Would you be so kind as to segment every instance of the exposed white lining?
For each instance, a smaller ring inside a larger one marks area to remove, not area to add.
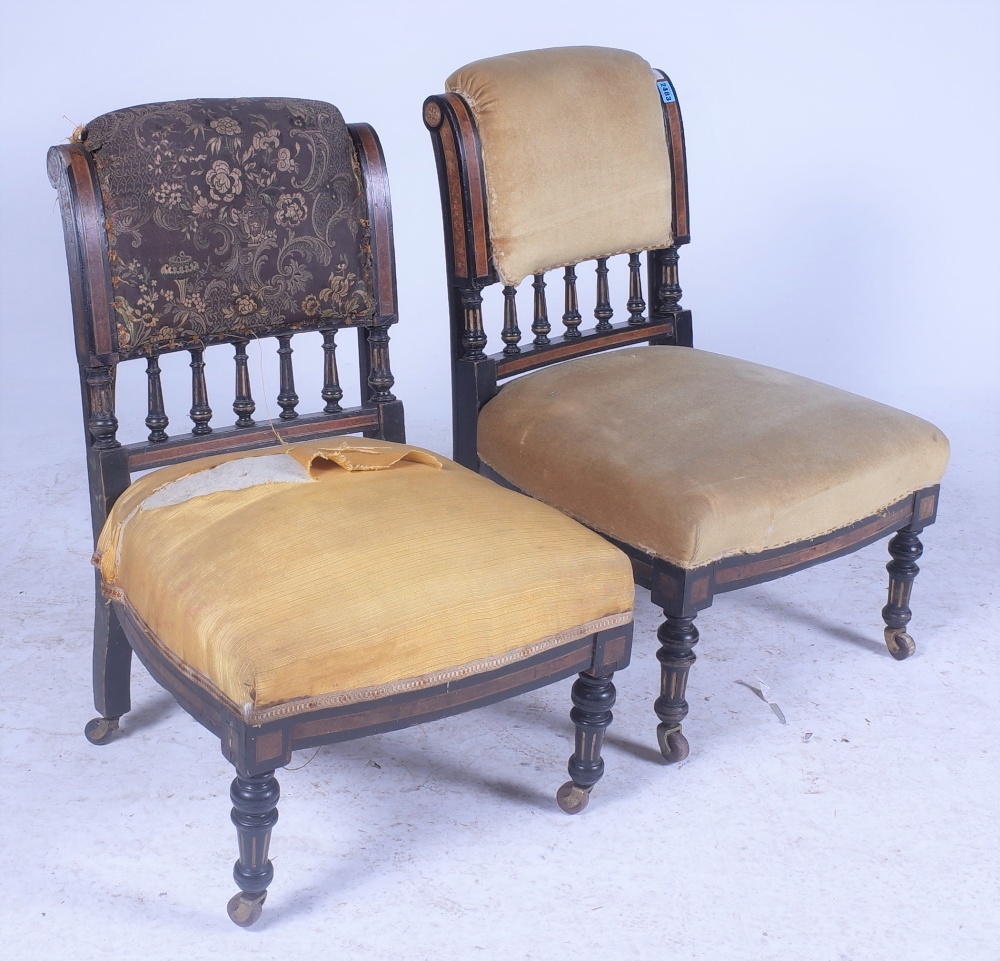
[[[284,453],[242,458],[226,461],[214,467],[185,476],[162,487],[145,499],[140,509],[145,510],[180,504],[193,498],[225,490],[234,491],[269,483],[297,483],[314,481],[307,470],[294,458]]]

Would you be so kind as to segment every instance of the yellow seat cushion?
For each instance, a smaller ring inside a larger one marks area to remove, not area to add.
[[[760,552],[817,537],[876,513],[917,490],[936,484],[945,470],[950,446],[940,430],[918,417],[811,380],[741,360],[684,347],[649,346],[599,354],[537,371],[507,384],[480,412],[478,441],[480,458],[520,489],[621,541],[688,570],[728,556]]]
[[[670,164],[660,98],[651,66],[634,52],[598,47],[567,47],[520,52],[476,61],[454,72],[445,83],[446,91],[460,94],[470,107],[478,129],[482,151],[493,259],[503,283],[516,286],[525,276],[586,260],[670,245],[672,200]]]
[[[213,457],[157,471],[138,480],[119,498],[103,530],[95,556],[107,595],[131,608],[167,654],[256,723],[304,710],[368,700],[500,667],[631,619],[633,596],[631,567],[622,553],[555,510],[507,490],[443,458],[403,445],[351,438],[346,441]]]

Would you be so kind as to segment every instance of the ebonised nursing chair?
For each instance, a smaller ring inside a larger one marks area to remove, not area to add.
[[[130,708],[131,652],[194,718],[219,737],[223,754],[237,769],[230,793],[240,849],[229,916],[244,927],[258,919],[273,873],[267,852],[280,794],[274,774],[297,749],[397,729],[505,698],[572,675],[576,749],[558,803],[571,814],[582,809],[602,772],[601,743],[614,700],[613,672],[629,662],[633,584],[627,559],[604,540],[552,508],[507,490],[443,458],[404,443],[402,403],[394,396],[387,335],[397,316],[389,195],[381,147],[371,126],[345,123],[336,107],[315,101],[280,99],[207,99],[145,105],[104,114],[48,155],[49,178],[59,191],[70,275],[98,572],[93,674],[97,716],[85,729],[92,744],[107,744]],[[122,444],[116,416],[116,373],[119,363],[146,363],[148,440]],[[324,372],[319,412],[300,413],[292,362],[292,338],[311,331]],[[255,420],[253,355],[263,337],[277,340],[280,414],[273,420]],[[192,427],[170,433],[161,371],[176,353],[190,355]],[[235,354],[234,424],[214,425],[204,366],[228,344]],[[360,394],[349,406],[337,372],[337,336],[350,334],[359,341]]]
[[[693,348],[691,312],[679,304],[678,247],[689,241],[685,145],[680,111],[672,81],[635,54],[600,47],[527,51],[470,63],[447,78],[445,93],[427,98],[422,113],[434,146],[442,201],[451,325],[454,457],[460,463],[557,507],[620,546],[630,556],[635,577],[666,615],[658,634],[663,689],[655,704],[661,752],[671,762],[687,757],[685,687],[699,636],[694,619],[719,593],[774,578],[860,548],[890,534],[889,597],[883,612],[887,649],[898,660],[912,654],[910,591],[922,550],[919,533],[934,520],[949,445],[939,430],[917,417],[795,375]],[[592,325],[585,325],[577,272],[584,261],[596,261]],[[616,317],[608,284],[615,263],[628,297]],[[559,284],[562,330],[553,332],[546,287]],[[492,317],[485,314],[484,290],[501,284]],[[519,286],[530,277],[529,310],[518,309]],[[490,330],[499,331],[500,344],[487,351]]]

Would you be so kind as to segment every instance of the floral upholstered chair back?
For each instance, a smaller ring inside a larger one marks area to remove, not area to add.
[[[116,349],[120,359],[279,333],[377,322],[367,209],[352,138],[336,106],[309,100],[242,98],[193,100],[144,105],[108,113],[87,124],[79,139],[92,158],[104,207]]]

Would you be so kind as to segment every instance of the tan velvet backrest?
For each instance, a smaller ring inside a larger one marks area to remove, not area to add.
[[[600,47],[567,47],[516,53],[477,61],[459,69],[446,80],[446,90],[466,99],[477,125],[482,148],[494,266],[504,284],[515,285],[528,275],[600,257],[671,245],[671,172],[660,98],[651,66],[637,54]]]

